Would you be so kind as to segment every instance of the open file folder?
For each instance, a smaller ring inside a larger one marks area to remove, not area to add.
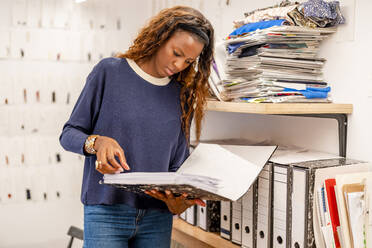
[[[154,173],[138,172],[115,174],[105,174],[102,183],[112,185],[128,191],[137,192],[142,192],[146,190],[155,189],[160,191],[169,190],[176,194],[186,192],[189,198],[199,198],[209,200],[228,200],[235,201],[244,195],[255,180],[275,150],[277,146],[243,146],[227,145],[207,144],[201,143],[195,149],[191,155],[184,162],[177,172],[160,172]],[[255,161],[254,163],[249,161]]]

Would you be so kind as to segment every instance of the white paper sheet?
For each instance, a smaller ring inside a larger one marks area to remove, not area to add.
[[[106,45],[106,41],[105,32],[101,31],[97,31],[99,32],[94,32],[93,40],[94,44],[93,51],[93,60],[99,60],[103,58],[104,57],[110,55],[105,51]]]
[[[22,58],[21,50],[25,56],[27,52],[26,50],[27,44],[27,31],[18,29],[19,30],[12,30],[11,32],[10,45],[11,43],[10,49],[10,53],[12,58]]]
[[[54,27],[54,23],[56,14],[56,0],[42,0],[42,19],[41,17],[42,27],[50,28],[48,27]]]
[[[34,30],[31,32],[32,44],[32,51],[29,51],[31,59],[35,59],[46,60],[49,58],[50,46],[50,41],[49,37],[50,35],[49,30],[39,29],[38,30]]]
[[[10,134],[8,134],[12,136],[15,135],[23,135],[23,128],[22,130],[23,120],[24,120],[22,114],[23,114],[22,109],[18,106],[14,106],[16,107],[11,107],[9,114],[9,122],[11,123],[10,128]]]
[[[79,25],[78,26],[80,30],[89,30],[93,28],[94,24],[94,18],[92,8],[92,1],[87,1],[79,4],[80,15],[79,16],[79,22],[78,20]]]
[[[105,2],[101,1],[96,1],[94,4],[94,8],[93,8],[95,20],[95,26],[94,28],[98,30],[105,30],[106,28],[107,9],[107,5]]]
[[[110,30],[106,32],[106,44],[105,53],[111,55],[112,55],[120,51],[120,47],[121,47],[119,43],[119,39],[115,39],[117,31],[111,30]]]
[[[47,180],[48,175],[47,170],[48,166],[39,166],[33,168],[32,179],[32,183],[33,197],[34,201],[41,202],[43,201],[47,201],[49,196],[48,193],[48,185]]]
[[[38,145],[37,151],[38,156],[37,160],[33,160],[38,163],[35,165],[37,166],[43,166],[48,165],[48,157],[49,159],[48,153],[49,149],[48,148],[48,140],[50,139],[46,138],[44,135],[37,139]],[[27,149],[29,147],[26,147],[26,151]],[[32,142],[37,142],[35,141],[34,141]],[[32,151],[30,150],[29,150],[27,151]]]
[[[270,159],[270,161],[275,163],[282,164],[299,163],[297,162],[312,161],[317,160],[328,159],[341,158],[337,155],[320,152],[301,149],[291,150],[279,150],[278,148]]]
[[[273,150],[272,150],[274,146],[249,146],[249,149],[247,149],[247,146],[239,146],[233,145],[235,146],[229,145],[222,145],[223,148],[246,160],[256,165],[264,165],[267,161],[267,154],[271,152],[271,154]],[[276,153],[274,151],[273,155]]]
[[[13,103],[13,86],[11,67],[12,64],[7,62],[8,61],[1,61],[0,64],[0,73],[2,76],[0,80],[1,89],[2,93],[0,95],[0,106],[8,106]]]
[[[41,154],[40,150],[45,151],[45,147],[41,147],[45,145],[46,144],[41,142],[43,141],[38,137],[28,136],[30,137],[25,138],[25,157],[27,165],[28,166],[32,166],[32,167],[36,166],[40,166],[41,164],[42,152]]]
[[[81,46],[80,33],[78,32],[73,31],[72,33],[71,31],[66,33],[66,38],[65,36],[66,42],[66,47],[69,49],[65,49],[63,52],[63,59],[65,59],[69,61],[73,60],[74,61],[78,61],[82,60],[81,53]]]
[[[226,74],[225,73],[226,69],[225,66],[225,62],[227,59],[227,53],[226,48],[224,43],[221,42],[216,45],[215,54],[215,60],[218,70],[219,75],[222,80],[227,78]]]
[[[0,119],[0,137],[3,137],[9,134],[9,108],[5,106],[0,106],[0,114],[1,118]],[[1,159],[3,158],[0,158],[0,167],[2,162]],[[0,151],[2,148],[0,143],[0,145]],[[0,153],[1,155],[1,150]]]
[[[44,149],[42,154],[43,158],[43,161],[47,161],[47,163],[43,163],[42,166],[51,166],[54,164],[55,152],[55,144],[56,140],[54,138],[50,138],[50,136],[47,138],[45,138],[43,146]]]
[[[50,59],[55,61],[58,60],[65,60],[65,51],[69,49],[70,48],[66,46],[66,35],[68,32],[64,30],[54,30],[52,34],[53,38],[52,41],[47,40],[49,41],[48,42],[53,44],[51,47],[50,55]]]
[[[41,65],[37,64],[37,65],[30,63],[30,68],[32,71],[32,73],[28,74],[27,92],[28,91],[29,92],[28,97],[28,102],[30,105],[41,104],[40,93],[42,79],[42,75],[41,72],[37,69]]]
[[[11,167],[20,167],[25,165],[23,161],[24,161],[25,148],[24,144],[25,144],[23,136],[16,136],[11,138],[10,137],[8,145],[10,146],[9,153],[9,159],[10,163],[9,163]]]
[[[8,167],[3,167],[1,168],[0,169],[0,180],[1,178],[0,185],[0,197],[3,204],[7,204],[14,203],[17,201],[17,196],[16,177],[17,173],[16,168]]]
[[[11,16],[12,12],[12,0],[1,0],[0,3],[0,28],[8,28],[11,26],[12,20]]]
[[[17,27],[18,26],[25,26],[27,23],[27,1],[25,0],[13,0],[12,3],[12,20],[13,26]]]
[[[54,23],[55,27],[60,28],[65,28],[69,27],[69,18],[71,14],[71,5],[76,3],[72,2],[74,1],[60,1],[60,0],[55,2],[56,14],[54,21]]]
[[[94,33],[90,31],[83,31],[85,32],[81,32],[82,55],[83,61],[89,61],[89,57],[91,62],[94,58],[93,59],[94,41]]]
[[[3,137],[5,136],[0,136],[0,168],[3,168],[7,166],[7,162],[6,158],[8,155],[8,148],[9,150],[8,142],[8,138]]]
[[[27,88],[28,84],[28,78],[27,70],[29,70],[25,67],[22,68],[21,65],[19,68],[25,69],[21,71],[23,71],[23,73],[17,73],[14,78],[13,92],[14,92],[14,102],[17,106],[18,105],[28,104],[29,93],[30,93]]]
[[[70,10],[71,12],[69,16],[69,26],[72,31],[76,31],[79,30],[80,15],[81,9],[81,4],[77,4],[75,3],[70,6]]]
[[[10,32],[8,31],[0,31],[0,58],[7,58],[10,54]]]
[[[364,243],[364,223],[365,201],[364,192],[353,192],[351,193],[345,193],[346,195],[348,210],[349,217],[349,221],[352,233],[353,239],[353,246],[356,247],[363,247]]]
[[[41,11],[42,9],[41,0],[28,0],[27,5],[27,23],[29,27],[41,27]]]
[[[223,146],[212,144],[199,144],[198,146],[177,172],[185,174],[191,174],[212,177],[222,180],[221,184],[222,186],[218,191],[219,194],[234,201],[240,198],[249,188],[253,183],[269,158],[276,148],[275,146],[267,146],[259,148],[250,146],[232,147],[228,148],[233,151],[227,150],[227,146]],[[260,163],[254,164],[248,161],[247,157],[252,160],[261,161]],[[254,156],[258,159],[253,159],[251,155],[252,151],[256,151]]]

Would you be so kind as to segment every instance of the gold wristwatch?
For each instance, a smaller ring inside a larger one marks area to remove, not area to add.
[[[84,146],[85,151],[90,154],[96,154],[97,152],[94,148],[95,140],[96,142],[97,137],[99,137],[99,135],[90,135],[86,140]]]

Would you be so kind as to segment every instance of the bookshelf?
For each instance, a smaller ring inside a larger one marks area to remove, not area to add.
[[[241,247],[231,242],[220,237],[218,233],[207,232],[197,227],[187,223],[181,219],[174,219],[173,224],[172,236],[172,240],[176,241],[187,248],[191,247],[206,248],[218,247],[229,248],[236,248]]]
[[[338,124],[339,146],[339,155],[345,157],[346,155],[346,144],[348,117],[353,111],[353,104],[323,103],[280,103],[276,104],[268,103],[260,103],[256,104],[250,103],[226,102],[222,102],[214,100],[207,100],[206,109],[208,111],[213,111],[235,113],[255,114],[264,115],[270,115],[293,116],[303,117],[324,118],[335,119]],[[193,226],[180,219],[176,219],[173,224],[172,237],[175,240],[186,247],[218,247],[235,248],[239,246],[231,242],[220,237],[219,234],[207,232],[195,226]]]
[[[296,116],[301,117],[326,118],[336,120],[338,124],[339,152],[339,156],[346,157],[347,134],[348,114],[352,114],[353,110],[353,104],[324,103],[279,103],[275,104],[271,103],[250,103],[228,102],[224,102],[213,100],[207,100],[206,109],[208,111],[213,111],[237,113],[272,115]]]
[[[249,103],[227,102],[222,102],[208,99],[206,109],[211,111],[232,112],[237,113],[241,113],[273,115],[291,115],[320,114],[351,114],[353,109],[352,104],[346,104],[324,103],[280,103],[276,104],[270,103]]]

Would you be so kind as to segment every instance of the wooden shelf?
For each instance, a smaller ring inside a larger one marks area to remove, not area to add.
[[[321,114],[351,114],[353,110],[353,105],[351,104],[320,103],[275,103],[277,104],[269,103],[249,103],[227,102],[222,102],[208,99],[206,109],[212,111],[230,112],[241,113],[261,114],[280,115],[284,115],[288,114],[292,115]]]
[[[222,238],[216,233],[207,232],[203,230],[198,227],[190,225],[181,219],[174,219],[173,224],[172,236],[172,240],[174,240],[181,244],[187,248],[209,248],[214,247],[233,248],[241,247],[229,241]]]
[[[213,111],[227,112],[252,114],[273,115],[277,115],[300,116],[307,117],[328,118],[337,120],[338,124],[339,142],[339,156],[346,157],[347,122],[347,115],[352,113],[353,109],[353,104],[318,103],[275,103],[277,104],[269,103],[251,103],[229,102],[224,102],[213,100],[207,100],[206,110]]]

